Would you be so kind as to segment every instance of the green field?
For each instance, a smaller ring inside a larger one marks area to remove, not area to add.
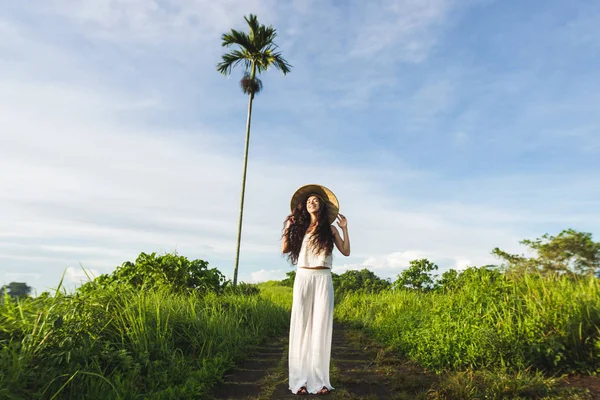
[[[269,336],[282,334],[288,323],[288,310],[249,291],[237,293],[217,287],[201,291],[190,290],[179,293],[168,287],[137,288],[120,282],[83,288],[70,296],[58,291],[55,295],[45,294],[33,299],[13,300],[6,295],[0,309],[0,399],[194,399],[217,384],[226,370],[242,359],[249,349]],[[121,270],[127,272],[136,267],[156,272],[161,267],[173,268],[192,265],[182,257],[164,256],[161,263],[140,263]],[[199,278],[213,278],[206,268],[202,268]]]
[[[135,270],[145,270],[149,278],[163,270],[196,265],[182,257],[167,255],[162,257],[142,258],[117,270],[112,279],[100,279],[98,284],[85,286],[71,295],[59,290],[52,294],[46,293],[36,298],[13,299],[5,295],[0,310],[0,399],[195,399],[218,385],[224,373],[247,355],[250,349],[269,338],[286,334],[291,304],[291,288],[278,282],[241,286],[235,291],[203,264],[195,270],[199,277],[193,285],[174,276],[164,281],[190,286],[181,291],[156,282],[154,286],[138,282]],[[369,293],[346,283],[344,292],[336,292],[335,318],[340,322],[361,330],[387,348],[388,354],[415,362],[424,369],[446,377],[430,391],[430,398],[504,398],[499,393],[517,393],[519,398],[586,398],[557,392],[558,377],[564,374],[594,375],[600,371],[600,282],[599,278],[532,274],[511,278],[498,272],[473,268],[464,273],[462,279],[452,287],[427,291],[388,288]],[[340,275],[335,282],[339,288],[345,275]],[[197,284],[211,281],[213,286]]]
[[[422,292],[410,290],[383,291],[377,294],[347,294],[335,310],[337,319],[363,327],[378,338],[392,345],[401,353],[434,370],[492,367],[504,367],[514,371],[532,368],[555,373],[579,372],[584,373],[600,372],[600,280],[593,277],[544,276],[531,274],[511,280],[502,274],[479,269],[461,287],[445,292]]]

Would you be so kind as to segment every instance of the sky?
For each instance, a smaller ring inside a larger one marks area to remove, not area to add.
[[[500,263],[491,253],[493,247],[522,254],[521,241],[571,228],[600,237],[600,3],[596,1],[436,0],[360,1],[308,0],[37,0],[0,3],[0,283],[27,282],[38,293],[55,288],[63,275],[67,285],[78,285],[87,273],[105,274],[142,253],[174,252],[192,259],[204,259],[231,279],[233,275],[248,98],[239,89],[242,68],[225,77],[215,70],[222,54],[221,35],[233,28],[247,30],[243,16],[256,13],[260,23],[277,28],[277,45],[294,69],[285,76],[273,68],[262,75],[264,89],[254,100],[239,275],[239,281],[252,282],[283,278],[293,268],[281,254],[280,237],[292,193],[303,184],[319,183],[333,190],[347,219],[352,252],[348,258],[335,251],[333,272],[365,268],[392,280],[416,258],[429,258],[443,270]]]

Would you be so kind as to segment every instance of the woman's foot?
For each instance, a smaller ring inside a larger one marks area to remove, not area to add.
[[[303,386],[297,391],[296,395],[308,395],[307,387]]]
[[[330,391],[327,387],[323,386],[323,388],[318,391],[317,394],[320,395],[325,395],[330,393]]]

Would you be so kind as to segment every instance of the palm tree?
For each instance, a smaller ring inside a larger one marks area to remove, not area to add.
[[[229,33],[222,34],[222,46],[226,48],[237,44],[238,48],[222,55],[222,61],[217,66],[217,70],[224,75],[229,75],[235,66],[242,64],[245,69],[244,76],[240,82],[243,92],[249,96],[246,130],[245,150],[238,229],[236,255],[234,271],[233,286],[237,285],[237,280],[242,224],[248,153],[253,97],[262,90],[262,82],[256,75],[273,67],[279,69],[284,75],[290,72],[292,66],[282,57],[280,52],[276,52],[277,46],[274,42],[276,31],[272,26],[267,27],[259,24],[256,16],[252,14],[244,18],[249,27],[249,34],[232,29]]]

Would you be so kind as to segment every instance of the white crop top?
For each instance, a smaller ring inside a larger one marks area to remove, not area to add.
[[[297,263],[298,267],[305,267],[310,268],[317,267],[321,267],[332,268],[332,253],[326,254],[323,252],[316,254],[310,243],[311,233],[304,236]]]

